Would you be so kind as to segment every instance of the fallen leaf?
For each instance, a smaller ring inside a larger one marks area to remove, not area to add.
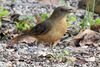
[[[77,35],[71,40],[70,45],[73,45],[78,46],[76,45],[85,46],[87,45],[88,46],[92,46],[90,45],[95,46],[99,46],[100,40],[100,33],[96,32],[92,30],[87,29],[85,30],[81,30],[78,35]]]

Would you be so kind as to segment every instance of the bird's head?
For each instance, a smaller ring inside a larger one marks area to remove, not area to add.
[[[51,16],[52,17],[57,18],[62,17],[63,18],[65,16],[67,16],[65,15],[73,12],[76,12],[74,11],[76,10],[71,7],[60,6],[60,7],[55,8]]]

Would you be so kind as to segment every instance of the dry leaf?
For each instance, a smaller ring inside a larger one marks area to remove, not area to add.
[[[73,44],[77,46],[78,45],[84,46],[85,45],[89,45],[98,46],[100,43],[100,33],[87,29],[85,30],[81,30],[78,35],[74,37],[72,41],[71,40],[72,44],[71,42],[70,45]]]

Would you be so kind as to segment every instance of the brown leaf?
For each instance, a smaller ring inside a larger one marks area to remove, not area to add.
[[[100,33],[87,29],[85,30],[81,30],[78,35],[73,38],[74,45],[80,44],[81,46],[84,45],[89,45],[98,46],[100,42]]]
[[[34,38],[30,36],[27,36],[20,42],[31,43],[33,42],[36,41],[36,38]]]

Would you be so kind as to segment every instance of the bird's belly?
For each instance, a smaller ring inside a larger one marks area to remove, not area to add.
[[[53,25],[52,29],[47,33],[41,36],[38,36],[38,39],[42,41],[48,42],[52,42],[53,43],[61,38],[62,38],[62,37],[67,31],[67,25],[66,21],[61,22],[63,21],[58,22],[58,23]]]

